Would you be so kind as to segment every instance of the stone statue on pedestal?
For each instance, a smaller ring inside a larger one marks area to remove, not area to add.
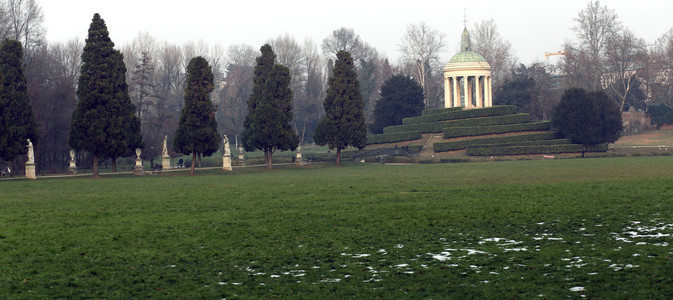
[[[240,145],[239,148],[239,156],[238,158],[239,162],[239,166],[245,166],[244,149],[242,145]]]
[[[299,145],[298,144],[296,157],[295,161],[295,165],[300,166],[302,166],[304,164],[302,158],[301,150],[301,146]]]
[[[72,175],[78,174],[78,169],[76,165],[76,161],[75,157],[76,153],[74,149],[71,149],[69,155],[70,153],[70,164],[68,170],[68,172],[71,176]]]
[[[36,171],[34,155],[34,150],[32,142],[28,138],[27,140],[27,156],[28,160],[25,164],[25,175],[27,179],[36,179]]]
[[[223,159],[223,170],[227,171],[231,171],[233,170],[231,160],[231,151],[229,141],[226,135],[224,135],[223,141],[225,152],[224,150]]]
[[[162,169],[170,169],[170,156],[168,155],[167,142],[167,134],[164,138],[163,142],[162,157]]]
[[[136,175],[144,175],[144,168],[142,164],[142,159],[140,158],[141,154],[141,149],[136,147],[135,152],[137,156],[137,157],[135,161],[135,165],[133,170],[133,174]]]

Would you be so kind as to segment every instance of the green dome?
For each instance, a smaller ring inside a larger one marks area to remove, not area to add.
[[[475,52],[471,51],[462,51],[453,56],[448,63],[474,62],[486,62],[486,60],[479,54]]]

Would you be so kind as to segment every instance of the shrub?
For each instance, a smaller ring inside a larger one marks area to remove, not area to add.
[[[534,122],[504,125],[484,126],[463,127],[447,128],[444,132],[444,138],[451,138],[469,136],[473,136],[490,134],[494,134],[525,131],[546,130],[550,129],[552,123],[548,121],[540,121],[538,122]]]
[[[371,135],[367,137],[367,144],[374,144],[389,143],[405,141],[413,140],[421,138],[421,132],[400,132],[398,133],[388,133]]]
[[[452,108],[437,108],[427,109],[422,111],[422,115],[428,115],[440,113],[455,111],[459,111],[462,110],[462,107],[454,107]]]
[[[544,154],[565,153],[571,153],[582,152],[582,149],[586,147],[585,152],[605,152],[608,148],[607,144],[601,144],[590,146],[586,146],[579,144],[557,144],[555,145],[541,145],[519,146],[495,147],[468,147],[465,153],[472,156],[492,156],[515,155]]]
[[[557,139],[559,135],[558,132],[549,131],[549,132],[533,133],[500,137],[482,138],[477,138],[458,141],[442,142],[433,144],[433,148],[434,152],[440,152],[464,149],[467,147],[482,144],[487,144],[508,143],[541,140]]]
[[[547,145],[564,144],[572,144],[572,141],[569,139],[550,139],[548,140],[539,140],[519,142],[506,143],[492,144],[479,144],[470,146],[470,148],[478,147],[489,148],[498,147],[521,146]]]
[[[585,90],[577,88],[572,88],[565,91],[558,105],[554,110],[554,124],[563,135],[573,140],[573,142],[580,144],[590,145],[615,142],[620,136],[622,129],[622,120],[619,105],[604,92],[600,91],[594,92],[586,92]]]
[[[492,116],[512,114],[516,113],[516,106],[492,106],[494,107],[464,110],[454,110],[442,112],[428,114],[416,117],[404,118],[402,124],[410,124],[428,122],[435,122],[440,121],[460,119]]]
[[[455,120],[435,122],[421,123],[393,126],[384,128],[384,133],[390,133],[410,131],[417,131],[423,133],[436,133],[444,131],[444,129],[451,127],[483,126],[492,125],[500,125],[520,123],[528,122],[530,119],[529,113],[522,113],[520,114],[512,114],[506,115],[485,117]]]

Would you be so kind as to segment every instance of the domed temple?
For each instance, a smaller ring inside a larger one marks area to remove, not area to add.
[[[448,63],[444,66],[445,98],[445,108],[462,107],[467,109],[473,108],[492,107],[492,99],[491,68],[488,62],[478,53],[471,51],[471,44],[468,29],[464,29],[461,40],[461,51],[452,57]]]

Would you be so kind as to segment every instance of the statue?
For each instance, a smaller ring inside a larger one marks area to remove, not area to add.
[[[32,164],[34,164],[34,150],[32,142],[31,143],[30,139],[27,139],[28,147],[28,151],[27,153],[28,159],[27,163]]]
[[[229,141],[226,135],[224,135],[223,143],[225,148],[225,155],[230,155],[231,153]]]
[[[165,135],[163,142],[162,157],[168,157],[167,142],[167,135]]]
[[[223,142],[225,149],[223,156],[223,170],[228,171],[232,171],[231,154],[230,146],[229,141],[226,135],[224,135]]]
[[[133,170],[133,174],[136,175],[144,175],[144,168],[142,164],[142,159],[140,158],[141,154],[141,149],[136,147],[135,152],[137,156],[137,157],[135,161],[135,165]]]
[[[73,149],[71,149],[69,155],[70,153],[70,160],[69,164],[68,173],[71,175],[78,174],[78,169],[76,165],[75,154],[76,156],[76,151]]]

